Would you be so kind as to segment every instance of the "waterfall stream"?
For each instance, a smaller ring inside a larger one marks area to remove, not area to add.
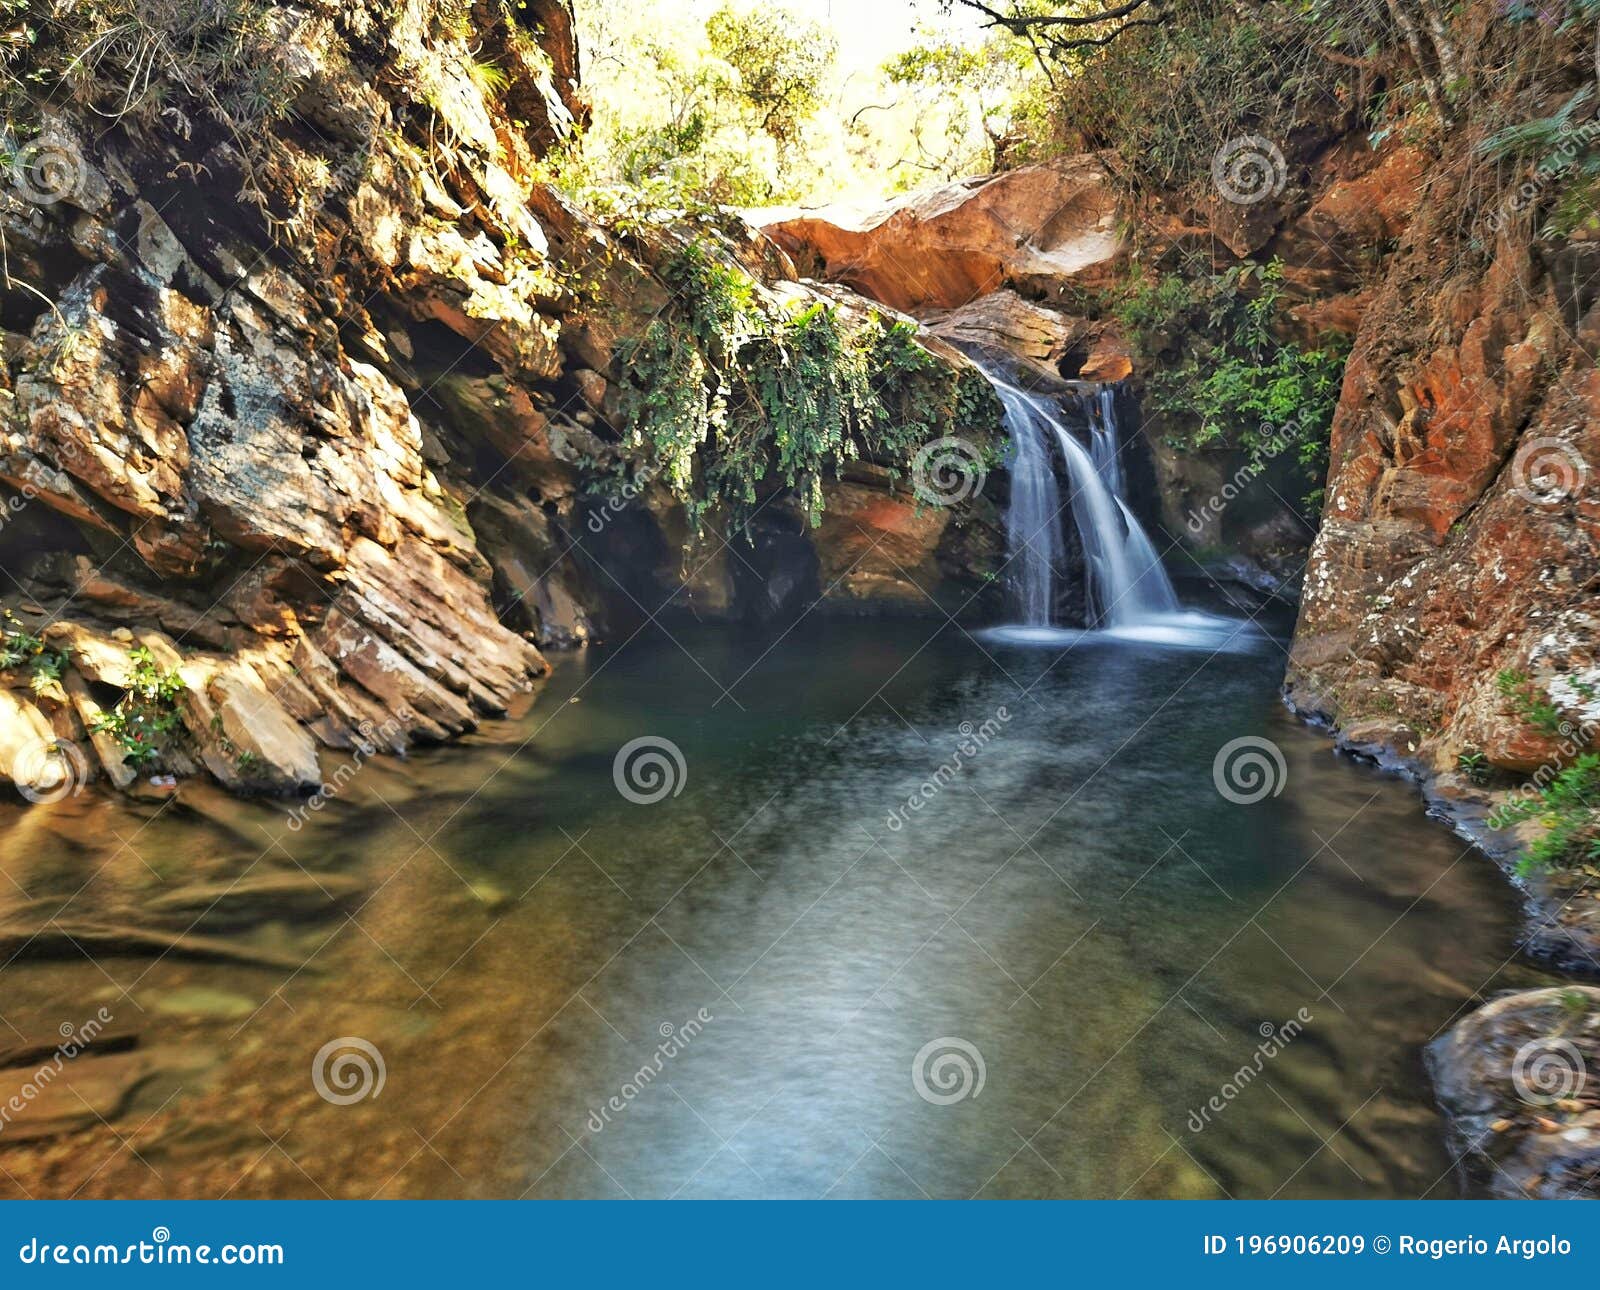
[[[994,630],[1000,638],[1019,643],[1050,643],[1081,635],[1055,626],[1056,589],[1065,551],[1061,515],[1069,509],[1084,551],[1089,629],[1094,634],[1159,644],[1224,648],[1255,639],[1254,630],[1244,621],[1184,610],[1152,541],[1127,504],[1113,388],[1101,385],[1077,396],[1089,433],[1088,447],[1074,435],[1060,406],[1050,399],[1018,388],[991,371],[989,377],[1004,407],[1011,448],[1012,495],[1007,517],[1008,551],[1020,624]],[[1070,494],[1064,504],[1057,460],[1063,465]]]

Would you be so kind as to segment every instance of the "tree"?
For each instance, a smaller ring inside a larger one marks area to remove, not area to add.
[[[741,8],[727,4],[708,19],[705,29],[711,52],[737,72],[736,94],[754,115],[758,127],[783,146],[793,143],[801,128],[822,106],[821,90],[836,55],[836,41],[822,28],[781,7]]]
[[[903,153],[890,169],[903,164],[912,168],[918,182],[926,182],[929,175],[948,176],[1016,165],[1049,139],[1048,111],[1026,46],[1001,32],[979,45],[951,38],[946,34],[919,31],[920,42],[890,58],[881,69],[884,80],[911,112]]]
[[[957,0],[960,4],[984,14],[990,27],[1001,28],[1027,41],[1042,64],[1046,56],[1058,60],[1065,54],[1106,45],[1133,28],[1162,25],[1167,17],[1167,0],[1124,0],[1120,3],[1105,3],[1101,0],[1071,0],[1067,3],[1045,3],[1038,0]]]

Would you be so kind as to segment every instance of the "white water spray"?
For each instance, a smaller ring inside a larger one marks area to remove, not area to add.
[[[1017,388],[990,372],[990,378],[1003,405],[1011,444],[1011,502],[1007,517],[1009,552],[1022,625],[997,629],[995,634],[1012,641],[1050,643],[1078,635],[1053,626],[1057,579],[1063,563],[1062,512],[1069,507],[1085,553],[1089,626],[1096,635],[1173,645],[1225,647],[1235,638],[1254,635],[1242,621],[1184,611],[1152,541],[1126,503],[1113,389],[1107,385],[1079,397],[1091,434],[1088,448],[1071,433],[1059,408],[1049,400]],[[1071,490],[1064,505],[1055,465],[1059,455]]]

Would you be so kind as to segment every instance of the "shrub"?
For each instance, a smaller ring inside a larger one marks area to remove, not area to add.
[[[931,439],[962,431],[988,438],[1000,428],[999,403],[981,374],[954,368],[916,344],[914,327],[873,314],[859,324],[849,324],[825,301],[792,315],[763,296],[750,276],[696,240],[668,259],[661,274],[675,295],[675,306],[622,348],[621,410],[629,447],[649,447],[661,476],[686,505],[696,526],[711,507],[725,503],[737,518],[758,502],[758,487],[769,480],[797,490],[815,525],[821,519],[823,477],[862,456],[895,469],[904,467],[913,451]]]
[[[1583,753],[1528,797],[1501,807],[1488,819],[1492,828],[1500,829],[1528,819],[1538,820],[1547,830],[1530,845],[1517,868],[1523,875],[1540,870],[1572,868],[1600,862],[1600,753]]]
[[[1183,361],[1156,367],[1149,383],[1151,405],[1188,429],[1169,438],[1173,447],[1192,452],[1211,447],[1234,448],[1256,469],[1293,446],[1298,473],[1308,490],[1319,484],[1326,461],[1328,435],[1338,398],[1347,347],[1341,340],[1308,350],[1276,336],[1275,325],[1284,292],[1282,263],[1276,260],[1264,266],[1246,262],[1223,273],[1189,281],[1170,274],[1152,285],[1137,279],[1115,310],[1135,345],[1154,359],[1169,331],[1186,331]],[[1308,509],[1315,510],[1319,498],[1315,492],[1305,498]]]

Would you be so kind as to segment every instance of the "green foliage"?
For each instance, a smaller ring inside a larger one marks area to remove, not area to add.
[[[68,660],[66,653],[49,648],[40,638],[28,632],[11,611],[6,609],[0,627],[0,672],[27,668],[30,688],[34,693],[40,693],[51,688],[60,678]]]
[[[1456,761],[1456,770],[1474,784],[1481,786],[1488,782],[1492,769],[1487,757],[1481,750],[1467,749],[1458,754]]]
[[[738,100],[752,115],[758,127],[784,146],[794,141],[802,125],[822,106],[821,89],[837,52],[836,42],[823,28],[777,6],[743,7],[727,4],[712,14],[705,26],[711,52],[738,74],[733,89]]]
[[[1526,874],[1547,869],[1564,869],[1600,863],[1600,754],[1584,753],[1525,799],[1509,803],[1492,814],[1488,823],[1497,830],[1531,818],[1545,826],[1545,832],[1531,844],[1519,863],[1519,872]]]
[[[1183,358],[1155,365],[1149,384],[1151,406],[1194,428],[1171,442],[1182,451],[1224,446],[1242,452],[1254,468],[1290,450],[1306,487],[1316,487],[1325,468],[1328,434],[1338,397],[1347,348],[1341,341],[1310,350],[1280,339],[1274,329],[1284,293],[1282,264],[1276,260],[1264,266],[1246,262],[1219,275],[1189,280],[1171,274],[1151,284],[1137,278],[1114,311],[1138,349],[1155,359],[1176,332],[1184,332]]]
[[[1225,0],[1171,0],[1157,24],[1128,29],[1105,45],[1063,53],[1070,74],[1055,76],[1056,111],[1064,131],[1077,133],[1086,147],[1113,149],[1126,162],[1118,176],[1135,192],[1197,190],[1210,186],[1212,160],[1222,142],[1247,134],[1264,136],[1282,146],[1302,125],[1341,118],[1352,101],[1359,71],[1347,62],[1321,57],[1319,46],[1350,60],[1364,57],[1392,32],[1383,0],[1299,0],[1285,4],[1241,5]],[[1072,9],[1064,4],[1033,5],[1034,10]]]
[[[648,446],[659,475],[685,503],[697,526],[710,508],[725,504],[736,520],[758,502],[763,484],[797,490],[815,524],[821,519],[823,478],[857,457],[902,469],[916,449],[932,439],[960,432],[987,439],[999,429],[999,407],[987,383],[974,372],[957,372],[916,343],[912,326],[875,316],[848,326],[834,307],[821,302],[793,315],[763,297],[750,277],[700,242],[690,242],[667,262],[661,273],[675,295],[675,305],[620,351],[625,375],[619,394],[630,447]]]
[[[752,8],[725,5],[706,18],[686,6],[652,5],[648,11],[628,0],[596,0],[579,10],[580,37],[587,53],[586,78],[597,109],[587,136],[545,159],[550,178],[572,198],[604,215],[654,210],[697,213],[725,205],[752,206],[793,197],[787,174],[800,162],[799,136],[822,104],[836,49],[828,31],[779,6]]]
[[[1536,730],[1550,737],[1558,737],[1569,732],[1560,711],[1526,674],[1514,669],[1503,669],[1496,675],[1497,690],[1509,703],[1515,713]]]
[[[129,652],[130,671],[128,687],[121,701],[94,724],[94,734],[109,734],[117,742],[126,762],[141,771],[158,760],[182,725],[176,702],[187,686],[177,671],[161,671],[148,647],[139,646]]]
[[[872,116],[854,121],[864,139],[874,139],[886,115],[904,137],[875,167],[896,190],[928,183],[930,177],[978,173],[1030,164],[1057,152],[1047,84],[1028,46],[1002,33],[977,44],[945,29],[919,30],[918,43],[886,60],[881,70],[887,103]]]

